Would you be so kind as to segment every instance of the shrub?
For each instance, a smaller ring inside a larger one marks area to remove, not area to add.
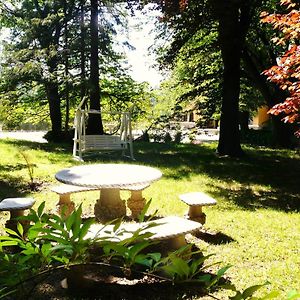
[[[172,279],[174,283],[191,282],[198,283],[202,289],[209,292],[216,287],[229,289],[236,294],[229,298],[233,300],[254,299],[271,299],[278,296],[278,292],[272,292],[262,298],[252,297],[254,293],[264,285],[256,285],[248,288],[242,292],[236,290],[235,285],[219,283],[221,279],[230,266],[221,267],[215,274],[205,272],[214,264],[206,264],[207,259],[212,255],[203,256],[201,251],[192,251],[192,245],[185,246],[163,257],[159,252],[149,252],[149,247],[159,243],[147,240],[152,234],[147,231],[150,227],[158,225],[154,222],[148,223],[132,233],[128,238],[123,238],[124,233],[130,233],[121,227],[122,220],[115,220],[112,231],[107,229],[107,224],[102,227],[107,235],[90,239],[85,238],[90,226],[94,223],[94,219],[81,220],[82,209],[80,205],[68,218],[42,212],[46,203],[42,203],[35,213],[32,209],[29,215],[21,218],[33,222],[26,233],[19,222],[16,231],[4,229],[10,235],[0,236],[0,299],[10,296],[22,289],[22,282],[35,278],[39,275],[65,266],[88,263],[94,259],[91,249],[96,249],[100,261],[116,264],[124,269],[124,276],[130,276],[132,270],[142,270]],[[288,296],[288,300],[296,299],[300,295],[294,291]]]

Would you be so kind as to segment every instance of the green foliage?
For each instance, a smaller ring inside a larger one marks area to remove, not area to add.
[[[229,296],[229,300],[261,300],[276,299],[280,298],[281,299],[287,300],[298,299],[300,295],[297,291],[294,290],[289,292],[286,297],[284,295],[282,299],[282,295],[279,291],[273,290],[261,296],[255,296],[255,293],[265,286],[271,284],[268,281],[263,284],[250,286],[246,288],[246,289],[242,291],[238,291],[234,285],[232,284],[227,284],[221,285],[221,289],[222,288],[235,292],[235,296]]]
[[[138,216],[138,222],[140,223],[146,220],[145,219],[146,214],[148,211],[152,201],[152,199],[148,200],[150,201],[147,201],[142,210]],[[157,211],[155,211],[150,217],[148,220],[151,220],[156,215]]]
[[[169,132],[166,132],[164,136],[164,140],[163,138],[164,142],[165,143],[170,143],[172,140],[172,138]]]
[[[289,292],[287,296],[287,299],[285,300],[295,300],[300,298],[300,293],[295,290],[293,290]]]
[[[186,246],[184,246],[177,250],[171,253],[166,257],[162,258],[153,268],[158,271],[162,271],[164,275],[171,278],[176,282],[198,282],[203,284],[207,290],[216,285],[227,270],[230,266],[223,267],[218,271],[216,275],[205,273],[205,269],[206,270],[213,265],[211,264],[204,264],[207,259],[213,255],[202,256],[201,251],[192,251],[193,245],[189,244]],[[216,263],[212,264],[215,265]]]
[[[82,222],[81,215],[82,211],[81,206],[65,219],[56,215],[51,215],[44,213],[45,202],[38,207],[36,213],[33,209],[28,216],[19,217],[21,222],[30,221],[34,224],[29,227],[26,233],[21,223],[18,223],[16,232],[5,227],[5,232],[9,235],[0,236],[0,254],[1,258],[0,271],[0,288],[8,292],[13,292],[20,283],[27,279],[44,271],[60,265],[68,265],[72,263],[87,261],[88,257],[88,251],[91,241],[84,238],[90,226],[94,221],[93,219]]]
[[[145,267],[150,268],[160,259],[160,253],[154,252],[156,253],[145,253],[145,249],[158,243],[146,239],[154,235],[146,230],[157,225],[155,222],[146,224],[142,226],[136,230],[132,231],[127,230],[121,227],[122,220],[118,220],[114,226],[112,231],[106,231],[107,235],[103,238],[98,239],[97,245],[103,250],[102,259],[106,262],[112,263],[130,269],[134,267],[134,265],[141,265]]]
[[[182,133],[179,131],[177,131],[174,137],[174,142],[176,143],[180,143],[182,139]]]
[[[90,76],[89,56],[90,31],[80,21],[82,16],[87,24],[90,11],[90,4],[80,1],[72,1],[68,3],[62,0],[51,2],[43,0],[37,1],[22,0],[22,1],[9,1],[9,5],[1,4],[1,14],[0,19],[1,25],[9,30],[8,42],[3,44],[3,55],[1,67],[0,97],[2,122],[6,128],[17,129],[24,124],[35,124],[40,123],[60,127],[62,119],[68,115],[72,121],[74,115],[74,111],[81,99],[83,91],[86,95],[90,87],[87,80]],[[127,31],[127,23],[126,19],[128,12],[124,7],[113,1],[99,3],[99,12],[101,20],[101,28],[99,36],[99,52],[98,50],[101,93],[101,104],[104,110],[126,110],[135,103],[137,112],[134,116],[134,120],[144,114],[149,106],[149,88],[144,84],[138,84],[128,75],[128,71],[124,64],[124,53],[120,52],[121,46],[116,52],[115,48],[116,44],[128,45],[128,41],[120,41],[114,38],[115,34]],[[55,135],[62,128],[52,128]]]
[[[18,223],[16,231],[5,228],[7,236],[0,236],[0,257],[1,261],[0,268],[0,298],[4,298],[16,292],[21,288],[20,284],[25,281],[62,265],[78,264],[88,262],[91,257],[89,250],[95,246],[100,255],[102,261],[117,265],[125,269],[125,275],[130,276],[132,270],[144,270],[170,278],[176,283],[199,283],[204,290],[210,292],[217,288],[223,288],[236,292],[228,299],[237,300],[262,300],[272,299],[278,296],[279,292],[273,291],[261,297],[254,297],[254,293],[267,284],[251,286],[241,292],[237,290],[233,284],[224,284],[220,281],[230,266],[223,267],[214,274],[205,272],[217,263],[205,263],[212,255],[203,256],[201,251],[192,251],[192,245],[190,244],[170,253],[166,257],[162,257],[160,252],[149,252],[147,249],[157,243],[147,240],[152,234],[146,230],[157,225],[154,221],[134,231],[129,231],[122,228],[122,219],[114,221],[112,231],[107,231],[105,236],[93,240],[84,238],[94,220],[90,219],[84,222],[81,218],[82,210],[81,206],[66,218],[44,213],[45,203],[43,202],[36,211],[31,210],[30,214],[25,217],[20,217],[20,221],[31,221],[32,225],[25,231],[22,225]],[[296,291],[291,291],[287,297],[287,300],[297,299],[299,295]]]
[[[274,143],[274,139],[273,139],[271,130],[265,129],[261,130],[257,130],[249,129],[251,130],[241,132],[241,142],[244,144],[249,144],[255,146],[259,146],[272,147]]]

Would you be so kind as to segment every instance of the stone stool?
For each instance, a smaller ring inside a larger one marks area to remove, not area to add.
[[[6,223],[6,227],[15,230],[16,228],[17,221],[14,219],[16,218],[24,215],[24,211],[25,209],[29,209],[34,205],[35,201],[33,198],[5,198],[7,199],[3,199],[0,203],[0,211],[9,211],[10,213],[10,218]]]
[[[188,219],[199,222],[202,224],[204,224],[206,220],[206,216],[203,212],[202,210],[202,206],[207,206],[214,205],[218,202],[214,199],[202,192],[193,192],[189,193],[183,194],[179,196],[180,200],[182,201],[189,206],[189,209],[187,217]]]

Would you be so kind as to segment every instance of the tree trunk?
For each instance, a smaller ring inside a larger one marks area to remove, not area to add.
[[[249,121],[250,115],[249,111],[240,111],[239,114],[239,118],[240,130],[243,131],[248,131],[249,129]]]
[[[67,133],[69,129],[69,112],[70,108],[69,89],[69,79],[68,81],[69,73],[69,53],[68,34],[68,27],[67,8],[67,4],[65,0],[64,3],[64,19],[65,17],[64,24],[64,30],[65,28],[64,37],[64,42],[65,40],[64,47],[64,53],[65,73],[65,115],[65,126],[64,131]]]
[[[46,92],[48,100],[50,113],[50,117],[52,126],[53,139],[58,141],[61,140],[62,134],[62,119],[60,105],[60,98],[58,90],[58,86],[57,83],[53,82],[47,82],[45,85]]]
[[[99,69],[98,50],[99,46],[98,33],[98,0],[91,0],[91,14],[90,29],[91,35],[90,52],[90,109],[100,111],[100,97],[99,74]],[[103,134],[103,127],[102,123],[101,114],[90,114],[89,116],[87,130],[87,134]]]
[[[85,40],[86,36],[85,23],[85,17],[84,0],[81,0],[80,7],[80,55],[80,63],[81,75],[80,94],[80,98],[82,99],[86,94],[86,77],[85,60],[86,58],[85,53],[86,45]]]
[[[219,40],[224,67],[223,76],[223,81],[222,102],[220,124],[220,134],[217,152],[220,155],[227,155],[235,157],[239,157],[243,155],[243,152],[240,145],[239,118],[239,104],[240,82],[240,66],[241,48],[242,40],[240,24],[240,6],[232,1],[224,0],[222,4],[218,3],[219,7],[219,11],[218,15],[219,19]]]

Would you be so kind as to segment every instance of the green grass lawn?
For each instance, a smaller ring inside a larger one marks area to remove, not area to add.
[[[164,177],[144,191],[144,196],[148,199],[152,199],[151,211],[158,210],[160,215],[174,215],[183,216],[188,208],[180,201],[178,195],[188,192],[199,191],[205,192],[217,200],[218,205],[205,209],[207,220],[204,233],[198,235],[195,241],[206,253],[216,253],[210,260],[232,265],[226,276],[241,290],[248,286],[268,281],[272,282],[264,290],[282,290],[281,299],[292,289],[300,290],[300,190],[299,185],[300,159],[299,152],[266,148],[244,147],[248,157],[242,159],[218,158],[214,153],[217,144],[187,145],[134,143],[136,163],[157,167],[162,171]],[[0,198],[32,195],[37,201],[36,206],[46,200],[47,209],[54,211],[58,196],[49,191],[49,186],[55,183],[54,175],[58,170],[80,163],[72,160],[71,147],[67,147],[10,140],[0,140]],[[34,178],[44,183],[39,192],[31,192],[28,188],[29,176],[25,161],[20,154],[20,150],[26,153],[34,165]],[[84,214],[92,214],[94,201],[98,196],[97,191],[72,195],[77,205],[82,201]],[[118,155],[110,156],[103,155],[87,159],[85,163],[116,162],[133,163],[127,160],[122,160]],[[1,223],[4,224],[8,214],[1,213]],[[220,299],[226,299],[225,292],[214,295]],[[128,195],[126,192],[122,192],[125,199]]]

